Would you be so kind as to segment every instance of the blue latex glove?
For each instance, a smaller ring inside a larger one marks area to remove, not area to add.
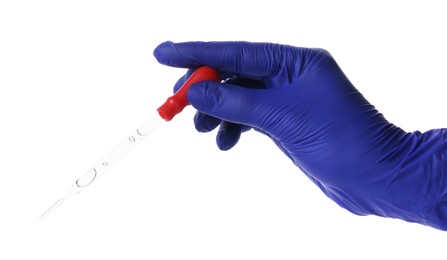
[[[158,61],[165,65],[193,69],[205,64],[220,70],[223,79],[229,79],[224,83],[204,82],[193,85],[188,92],[188,100],[199,111],[194,118],[197,131],[208,132],[220,125],[216,143],[223,150],[227,150],[237,143],[241,132],[252,128],[270,137],[283,152],[330,198],[344,208],[358,215],[372,214],[424,224],[447,231],[447,132],[443,129],[432,130],[425,133],[416,132],[408,133],[387,121],[362,95],[349,81],[330,54],[322,49],[312,49],[265,43],[229,42],[194,42],[180,43],[164,42],[155,49],[154,54]],[[183,77],[175,87],[185,82]],[[184,76],[189,77],[191,70]]]

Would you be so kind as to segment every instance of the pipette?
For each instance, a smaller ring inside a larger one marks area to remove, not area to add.
[[[142,125],[136,130],[129,135],[120,143],[100,160],[96,164],[74,183],[68,191],[47,210],[40,216],[41,221],[45,218],[65,201],[75,195],[83,191],[106,172],[147,136],[155,130],[165,121],[169,121],[176,115],[182,111],[189,103],[186,97],[187,91],[191,85],[200,81],[210,80],[211,81],[220,81],[219,73],[214,68],[203,66],[193,72],[193,73],[175,94],[170,97],[157,109],[157,113],[151,117]]]

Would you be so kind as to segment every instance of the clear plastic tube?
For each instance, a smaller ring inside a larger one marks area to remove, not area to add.
[[[130,134],[100,160],[90,169],[74,183],[64,196],[63,196],[58,200],[47,210],[40,216],[41,221],[44,219],[65,201],[69,198],[81,192],[87,188],[100,177],[105,173],[121,159],[144,139],[144,137],[156,130],[165,121],[157,114],[155,114],[146,121],[136,130]]]

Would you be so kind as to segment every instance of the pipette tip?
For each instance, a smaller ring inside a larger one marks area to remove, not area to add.
[[[57,201],[48,209],[38,218],[41,220],[43,220],[52,212],[64,202],[64,200],[62,199],[60,199]]]

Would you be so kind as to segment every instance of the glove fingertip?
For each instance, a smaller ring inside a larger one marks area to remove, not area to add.
[[[221,120],[217,118],[208,115],[200,112],[197,112],[194,117],[194,124],[197,131],[202,133],[209,132],[213,130],[220,124]]]
[[[218,133],[216,137],[216,143],[218,147],[220,150],[225,151],[229,150],[235,146],[239,139],[240,138],[234,136],[221,133]]]
[[[187,98],[190,104],[197,109],[204,112],[208,111],[211,102],[207,102],[210,95],[209,91],[211,91],[208,84],[204,82],[200,82],[194,84],[189,87],[187,94]]]
[[[178,91],[184,84],[191,75],[193,74],[194,70],[195,69],[188,69],[184,76],[183,76],[180,78],[178,80],[175,84],[173,90],[174,93]]]
[[[180,51],[176,43],[169,41],[165,41],[157,46],[152,53],[159,63],[170,66],[174,67],[189,68],[197,68],[202,64],[197,61],[198,60],[191,58],[191,54],[193,56],[196,51],[194,49],[186,50],[183,47],[183,51]]]
[[[229,150],[230,149],[236,145],[240,138],[241,134],[242,125],[230,123],[231,122],[225,122],[225,121],[221,123],[220,128],[216,137],[216,143],[220,150],[225,151]]]
[[[167,62],[166,56],[167,57],[174,49],[175,51],[174,43],[171,41],[165,41],[157,46],[154,50],[153,53],[154,57],[156,58],[158,62],[162,64],[166,64]]]

